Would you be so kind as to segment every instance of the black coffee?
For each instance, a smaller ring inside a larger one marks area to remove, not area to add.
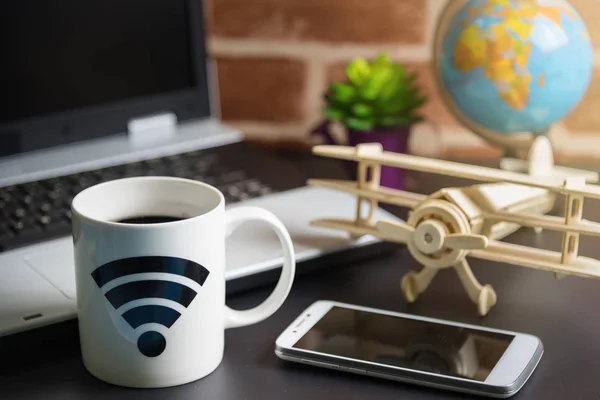
[[[120,223],[135,224],[153,224],[173,222],[182,220],[185,218],[166,216],[141,216],[137,217],[128,218],[116,221]]]

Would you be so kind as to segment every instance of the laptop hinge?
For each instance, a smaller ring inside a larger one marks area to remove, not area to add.
[[[128,124],[128,136],[133,145],[140,146],[144,146],[154,144],[158,142],[168,141],[170,139],[176,134],[177,118],[174,113],[164,113],[130,120]]]

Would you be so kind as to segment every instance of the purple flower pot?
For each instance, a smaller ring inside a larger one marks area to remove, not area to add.
[[[385,151],[400,153],[407,153],[408,149],[408,141],[410,134],[411,126],[401,126],[393,129],[385,130],[360,131],[347,128],[348,137],[348,141],[347,145],[354,146],[365,143],[380,143]],[[394,189],[403,189],[405,186],[405,170],[395,167],[381,166],[381,174],[380,185],[386,187]],[[312,133],[323,137],[326,143],[332,145],[338,145],[330,133],[328,128],[329,122],[323,122]],[[346,164],[349,172],[355,180],[357,176],[357,162],[347,162]]]

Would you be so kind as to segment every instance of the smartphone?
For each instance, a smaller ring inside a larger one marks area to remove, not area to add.
[[[329,301],[318,301],[308,308],[285,329],[276,341],[275,353],[281,359],[310,365],[438,388],[498,398],[508,398],[518,392],[530,377],[542,357],[543,346],[539,338],[527,334],[494,329]]]

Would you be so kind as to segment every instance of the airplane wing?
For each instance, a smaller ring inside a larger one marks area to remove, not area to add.
[[[587,184],[584,183],[576,188],[564,188],[565,179],[554,177],[536,177],[525,174],[443,160],[429,158],[391,152],[382,152],[378,154],[357,154],[355,147],[349,146],[325,145],[318,145],[313,147],[313,153],[315,154],[334,158],[378,164],[456,177],[476,180],[484,182],[500,182],[518,184],[550,190],[557,193],[586,196],[592,198],[600,199],[600,186]]]
[[[471,250],[467,256],[492,261],[501,262],[553,272],[562,274],[586,277],[600,278],[600,261],[590,258],[579,256],[571,264],[565,264],[561,263],[561,253],[552,251],[545,250],[491,240],[488,244],[487,248],[482,250]]]
[[[484,212],[484,218],[493,222],[502,221],[512,223],[516,223],[522,226],[547,229],[567,233],[569,232],[579,234],[600,237],[600,223],[585,220],[577,221],[572,221],[569,225],[565,224],[565,218],[555,216],[530,214],[510,212],[503,212]]]

